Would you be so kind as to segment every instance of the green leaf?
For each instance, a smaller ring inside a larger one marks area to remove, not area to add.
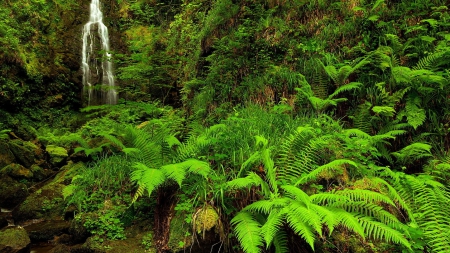
[[[251,213],[240,211],[231,221],[231,225],[234,226],[234,231],[245,253],[258,253],[262,250],[260,249],[263,245],[263,239],[260,233],[261,228],[261,224],[257,222],[254,218]]]

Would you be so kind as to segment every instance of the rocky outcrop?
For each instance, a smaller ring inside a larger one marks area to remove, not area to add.
[[[15,158],[9,147],[8,143],[6,141],[0,140],[0,169],[14,162],[15,160]]]
[[[9,144],[9,148],[14,155],[16,162],[24,166],[25,167],[29,168],[34,164],[38,164],[43,161],[43,155],[42,151],[39,147],[32,143],[31,142],[19,140],[18,139],[16,140],[12,140],[7,144]]]
[[[6,175],[2,175],[0,179],[0,207],[6,208],[10,209],[15,207],[23,201],[24,201],[29,194],[28,190],[26,185],[17,181]]]
[[[13,163],[9,165],[0,170],[0,174],[9,176],[10,177],[17,180],[21,180],[25,179],[26,180],[30,180],[32,179],[34,174],[33,173],[31,170],[26,168],[19,164],[18,164]]]
[[[16,222],[33,219],[40,219],[55,220],[62,219],[64,214],[64,203],[62,193],[62,189],[66,186],[55,182],[53,182],[45,186],[28,196],[24,202],[20,204],[20,206],[13,211],[13,217]]]
[[[12,227],[4,230],[0,231],[0,253],[28,253],[30,250],[30,244],[31,242],[24,228],[20,227]]]

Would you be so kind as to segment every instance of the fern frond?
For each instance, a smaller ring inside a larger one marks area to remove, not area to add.
[[[405,164],[413,162],[418,160],[419,159],[432,156],[431,153],[431,146],[428,144],[417,142],[416,142],[405,147],[399,151],[397,152],[393,152],[392,155],[394,155],[400,162]]]
[[[280,231],[281,226],[282,227],[286,213],[286,209],[283,209],[279,210],[272,210],[269,214],[266,221],[261,228],[261,235],[262,233],[267,248],[270,248],[269,247],[276,236]]]
[[[143,187],[148,193],[150,196],[154,189],[155,189],[163,183],[166,179],[165,175],[161,170],[157,169],[152,169],[141,163],[137,163],[132,167],[136,169],[138,169],[131,173],[131,180],[132,182],[136,182],[138,185]]]
[[[335,216],[339,221],[339,223],[348,229],[353,231],[359,235],[364,239],[365,239],[365,232],[358,219],[355,215],[356,214],[349,213],[341,209],[337,208],[330,208],[330,212],[331,210],[335,215]]]
[[[288,253],[290,252],[288,246],[288,241],[286,232],[283,230],[279,230],[275,235],[273,239],[273,244],[275,248],[275,253]]]
[[[260,233],[261,224],[255,220],[251,213],[247,212],[241,211],[231,220],[231,225],[234,226],[234,231],[245,253],[259,253],[261,248],[263,245],[263,239]]]
[[[293,229],[293,231],[307,242],[314,251],[314,245],[315,237],[314,233],[313,228],[306,223],[300,218],[296,212],[292,212],[289,211],[286,213],[286,217],[288,225]]]
[[[267,215],[274,209],[281,207],[286,206],[289,202],[287,198],[274,198],[276,199],[264,200],[260,200],[250,204],[243,208],[242,210],[247,211],[262,213]]]
[[[357,164],[350,160],[344,159],[338,159],[333,161],[319,167],[312,171],[306,175],[301,177],[295,184],[296,186],[307,183],[307,182],[314,181],[319,179],[319,175],[325,171],[334,170],[338,170],[343,168],[343,166],[350,165],[357,167]]]
[[[361,88],[362,84],[363,83],[356,82],[352,82],[345,85],[341,86],[334,91],[329,97],[329,99],[331,99],[343,92],[359,89]]]
[[[382,223],[375,221],[368,217],[360,217],[359,220],[365,232],[368,236],[373,238],[376,240],[382,240],[387,242],[391,242],[403,245],[409,249],[411,249],[411,245],[408,240],[404,237],[402,233]]]
[[[359,201],[363,201],[367,202],[376,203],[380,202],[385,203],[392,206],[395,206],[394,202],[388,197],[380,193],[368,190],[360,189],[353,189],[355,190],[347,189],[346,189],[334,192],[336,195],[340,195],[348,197],[351,200],[355,202]]]
[[[321,236],[322,236],[322,223],[321,216],[318,215],[314,210],[307,207],[304,203],[297,201],[291,201],[288,206],[288,215],[293,215],[297,216],[298,220],[300,220],[304,223],[309,225],[307,226],[312,229]]]
[[[126,148],[120,140],[114,136],[110,134],[106,133],[100,133],[99,135],[103,137],[112,143],[116,146],[120,148],[121,150],[125,148]]]

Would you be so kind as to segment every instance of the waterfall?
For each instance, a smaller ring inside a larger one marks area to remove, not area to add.
[[[100,9],[100,0],[92,0],[90,7],[90,20],[84,25],[83,32],[82,60],[83,80],[83,86],[85,91],[87,88],[88,102],[88,106],[92,103],[113,104],[117,104],[117,92],[115,88],[115,83],[109,43],[108,28],[103,23],[103,14]],[[104,54],[101,60],[97,59],[97,55],[101,49]],[[94,86],[101,84],[101,88],[99,92]]]

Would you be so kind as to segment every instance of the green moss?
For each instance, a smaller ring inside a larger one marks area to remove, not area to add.
[[[19,248],[23,247],[23,248],[27,247],[30,243],[30,239],[27,234],[27,233],[24,228],[18,227],[14,227],[16,228],[5,229],[7,230],[0,231],[0,249],[2,245],[11,247],[12,248]],[[8,252],[10,251],[5,251]]]
[[[13,178],[20,179],[29,179],[33,178],[33,174],[34,175],[32,171],[26,168],[19,164],[10,164],[2,169],[1,171],[0,169],[0,173],[5,174]]]
[[[169,249],[174,252],[177,252],[185,248],[190,246],[192,243],[192,238],[190,233],[191,229],[191,225],[185,222],[184,217],[183,215],[175,215],[172,219],[170,223],[170,229],[168,245]]]
[[[47,153],[50,155],[50,162],[55,165],[62,163],[68,156],[67,150],[61,147],[60,147],[53,145],[48,145],[46,148]]]
[[[211,206],[207,205],[207,206],[198,210],[194,217],[195,221],[195,226],[196,230],[199,234],[203,231],[208,231],[212,228],[216,226],[218,222],[219,216],[215,209]]]

